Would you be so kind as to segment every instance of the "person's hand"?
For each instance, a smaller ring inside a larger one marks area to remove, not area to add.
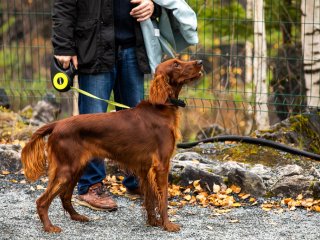
[[[137,19],[138,22],[141,22],[146,20],[151,17],[154,11],[154,5],[152,1],[150,0],[131,0],[131,3],[137,5],[136,7],[131,10],[130,15]]]
[[[62,66],[65,70],[66,69],[69,67],[70,63],[71,60],[76,69],[78,68],[78,62],[76,54],[75,56],[62,56],[56,55],[54,56]]]

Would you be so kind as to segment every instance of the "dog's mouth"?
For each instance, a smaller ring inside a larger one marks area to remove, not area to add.
[[[192,77],[186,79],[185,82],[188,83],[192,82],[192,81],[200,79],[204,74],[203,72],[203,68],[202,68],[198,71],[200,72],[197,72],[191,76]]]

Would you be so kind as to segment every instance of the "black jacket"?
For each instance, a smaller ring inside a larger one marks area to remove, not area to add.
[[[80,73],[96,73],[111,71],[115,63],[115,37],[113,11],[113,0],[58,0],[54,0],[52,16],[53,25],[52,42],[55,55],[62,55],[69,56],[78,55],[78,68]],[[135,21],[135,38],[136,53],[140,70],[144,73],[150,73],[150,69],[139,22]],[[91,2],[97,2],[94,4]]]

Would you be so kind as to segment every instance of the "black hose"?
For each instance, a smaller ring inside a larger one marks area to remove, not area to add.
[[[283,151],[293,154],[307,157],[316,160],[320,161],[320,155],[302,150],[297,149],[283,144],[268,140],[259,138],[248,137],[244,136],[230,135],[220,135],[222,136],[218,136],[201,140],[194,142],[185,143],[181,143],[177,144],[178,149],[179,148],[190,148],[195,146],[200,143],[216,142],[227,141],[232,141],[243,142],[253,144],[261,145],[270,147]]]

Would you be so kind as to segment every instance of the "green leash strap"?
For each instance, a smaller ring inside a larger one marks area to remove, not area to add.
[[[117,107],[125,108],[129,109],[130,107],[123,104],[118,103],[113,101],[103,99],[96,96],[92,94],[78,88],[70,86],[72,87],[70,88],[78,92],[87,96],[95,99],[104,101],[108,103],[109,104],[113,105]]]

